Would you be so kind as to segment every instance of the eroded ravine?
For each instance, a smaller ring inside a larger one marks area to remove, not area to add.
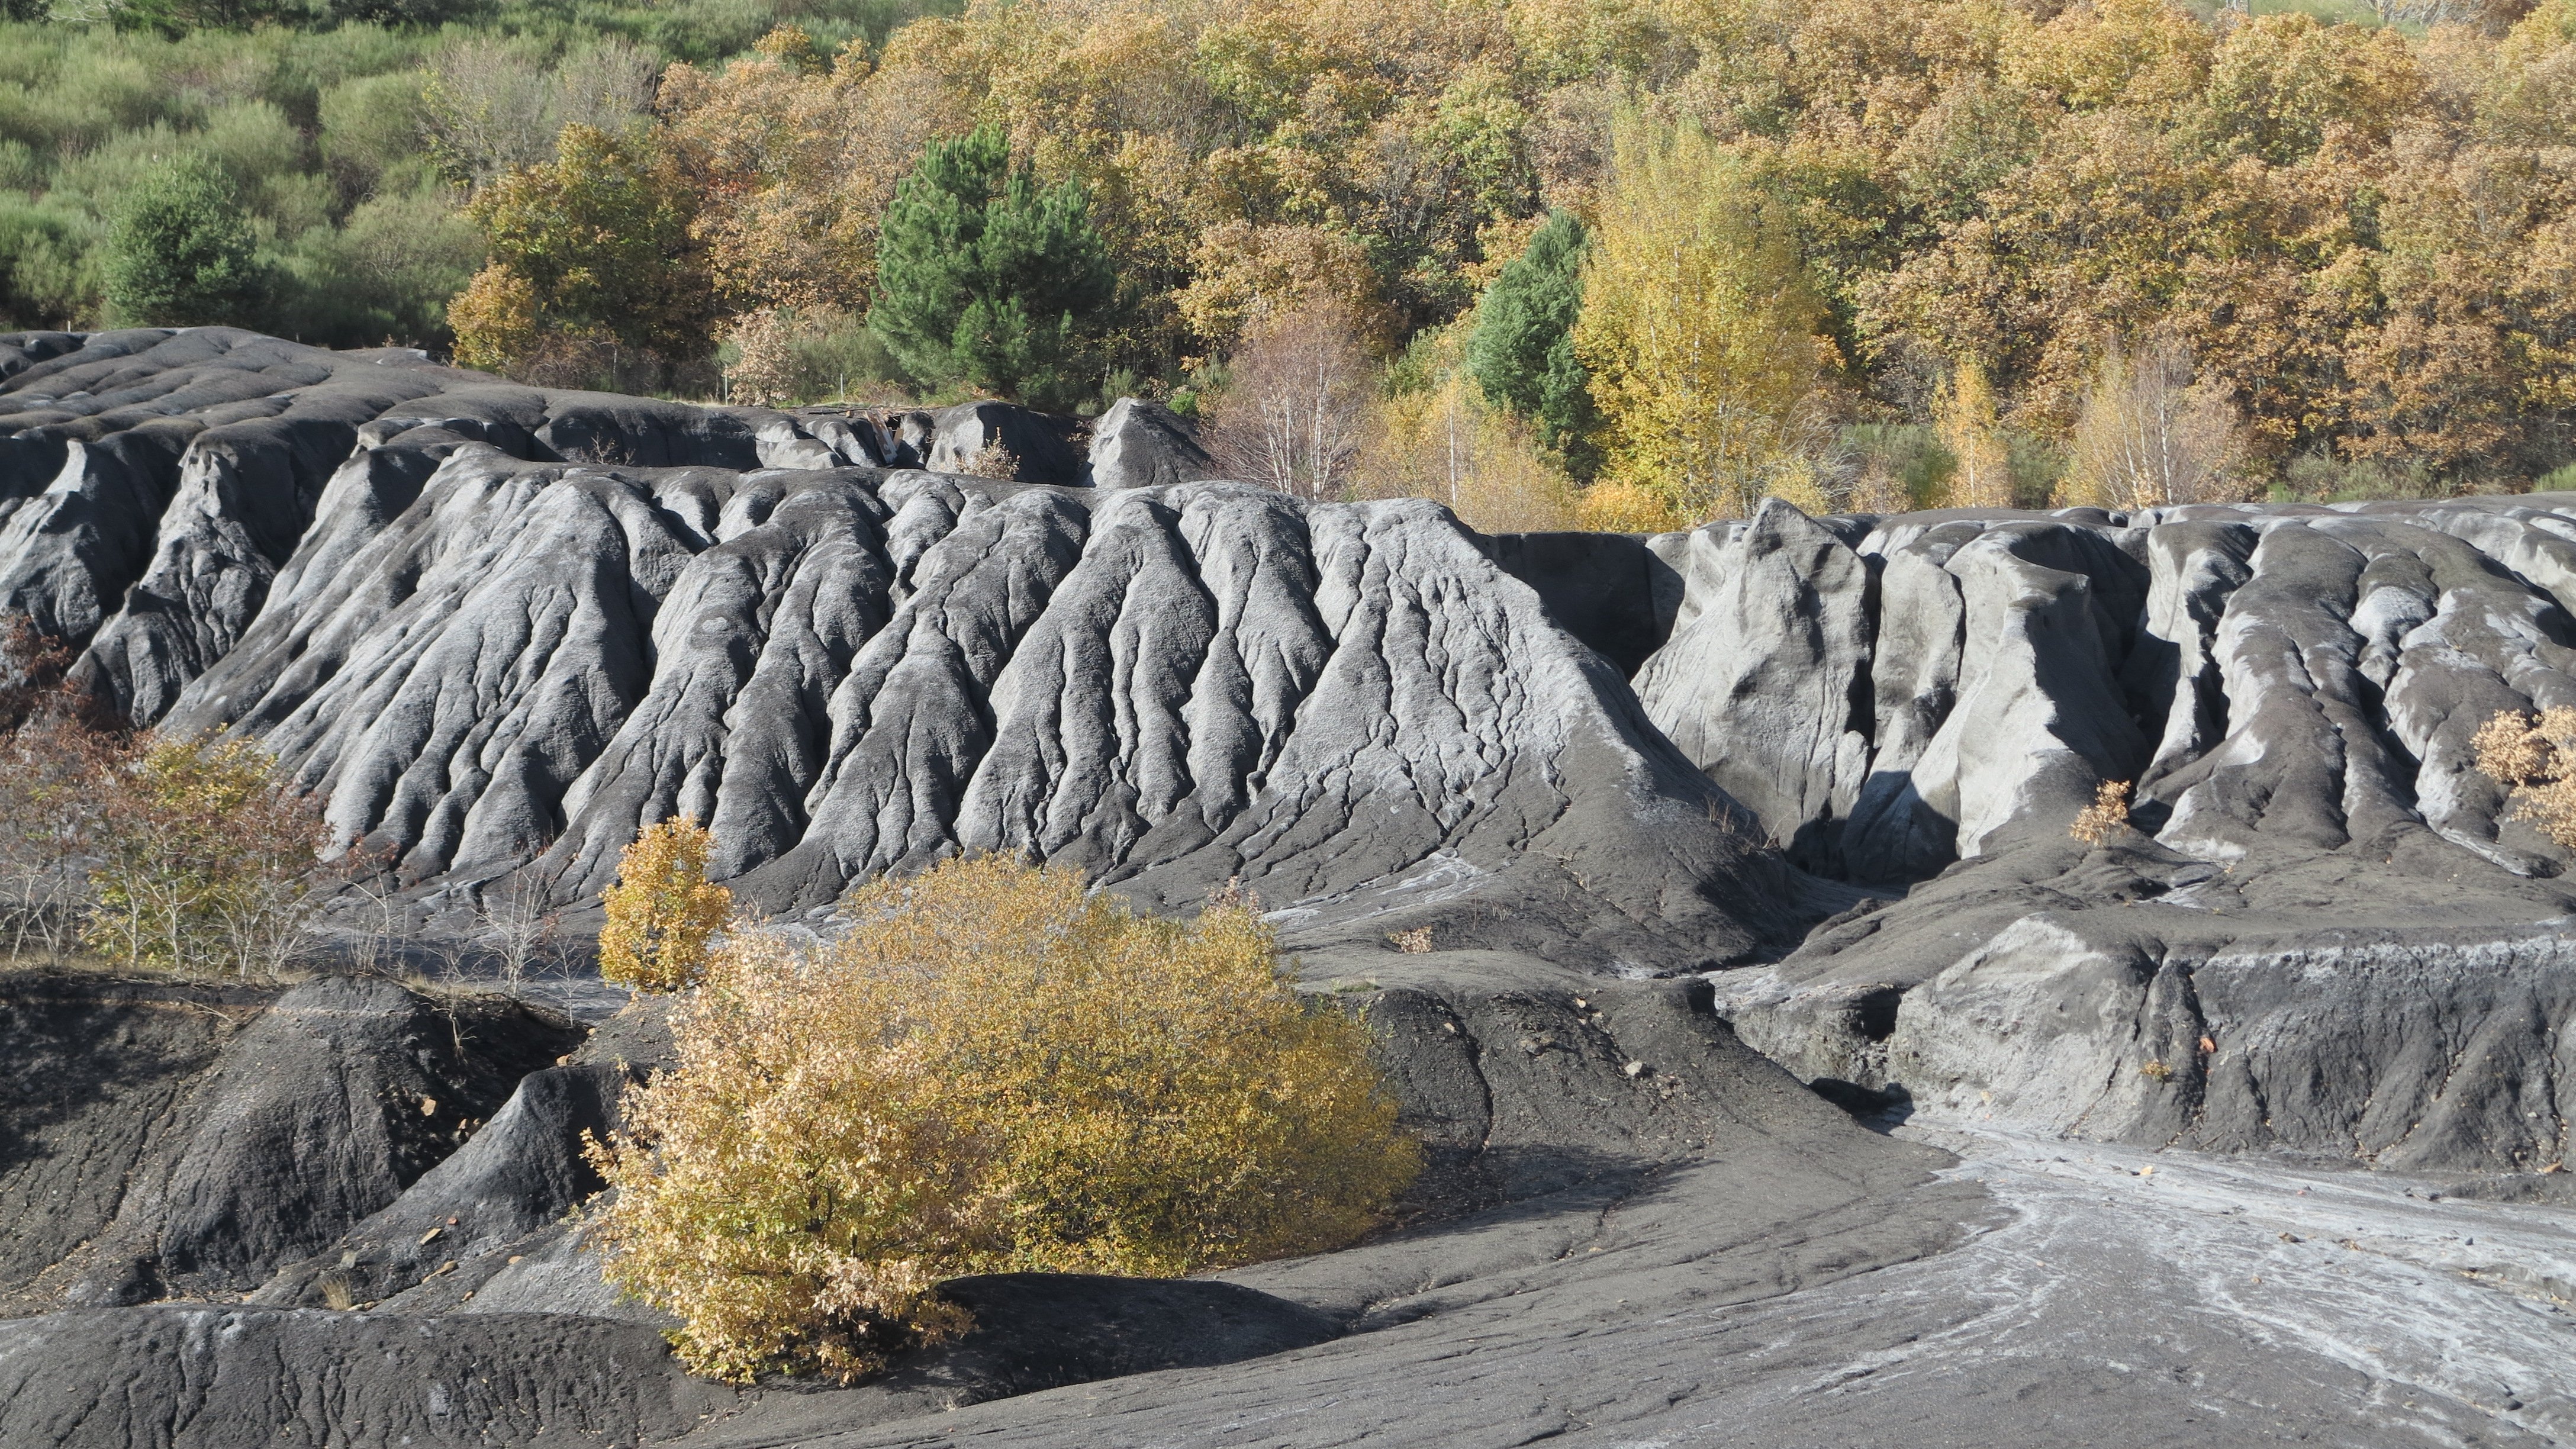
[[[288,1420],[343,1442],[939,1442],[964,1431],[1030,1442],[1254,1443],[1603,1441],[1884,1442],[2123,1441],[2542,1443],[2566,1432],[2564,1384],[2497,1369],[2550,1343],[2562,1247],[2535,1216],[2496,1264],[2443,1255],[2441,1234],[2526,1213],[2401,1196],[2426,1176],[2554,1182],[2576,1114],[2569,860],[2471,767],[2468,737],[2495,712],[2576,703],[2576,499],[2480,498],[2361,505],[1808,518],[1781,504],[1685,535],[1479,537],[1427,500],[1318,505],[1189,475],[1178,446],[1103,418],[1084,479],[1022,485],[950,474],[927,414],[892,432],[851,411],[721,409],[520,387],[397,352],[334,355],[223,328],[0,339],[0,605],[81,649],[80,679],[170,729],[235,726],[275,751],[347,836],[398,859],[410,929],[438,932],[495,888],[588,898],[639,826],[685,810],[716,825],[719,873],[762,909],[817,918],[848,885],[962,850],[1010,847],[1082,867],[1149,909],[1186,912],[1231,880],[1260,893],[1312,983],[1372,1002],[1438,1188],[1395,1237],[1200,1289],[984,1283],[994,1319],[1047,1326],[858,1396],[735,1395],[676,1376],[642,1310],[615,1302],[558,1221],[587,1189],[576,1146],[654,1049],[632,1018],[584,1029],[498,1002],[525,1050],[479,1058],[393,984],[328,980],[172,1031],[12,1001],[20,1051],[0,1198],[46,1218],[9,1239],[13,1321],[0,1326],[0,1441],[216,1444]],[[1966,1168],[1857,1126],[1820,1097],[1966,1124]],[[2136,785],[2131,832],[2077,842],[2073,815],[2112,781]],[[2377,1257],[2291,1252],[2323,1201]],[[591,981],[552,994],[595,1022],[619,1003]],[[63,1109],[82,1070],[110,1089]]]

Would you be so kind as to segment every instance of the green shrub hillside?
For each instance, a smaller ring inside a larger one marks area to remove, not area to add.
[[[117,322],[233,322],[335,346],[442,340],[444,302],[469,276],[482,244],[423,160],[417,128],[419,65],[436,39],[357,24],[322,33],[200,31],[179,37],[57,24],[0,25],[0,323],[16,327],[85,327]],[[225,255],[190,260],[174,224]]]
[[[463,209],[469,183],[552,155],[563,123],[626,126],[647,112],[658,72],[673,59],[715,62],[747,51],[780,20],[777,0],[686,0],[668,5],[486,4],[468,0],[130,0],[120,5],[12,3],[0,15],[0,330],[222,320],[328,346],[450,345],[446,308],[485,260],[486,242]],[[138,186],[179,172],[221,176],[261,285],[223,298],[215,314],[160,312],[157,294],[116,294],[114,259],[117,222]],[[796,7],[800,22],[828,43],[884,33],[943,0],[827,0]]]
[[[141,175],[115,212],[102,253],[101,273],[108,315],[113,320],[169,325],[240,324],[255,322],[264,305],[266,288],[250,229],[241,214],[241,199],[224,171],[201,154],[185,153]]]

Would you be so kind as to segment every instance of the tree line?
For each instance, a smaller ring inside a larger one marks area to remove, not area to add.
[[[2196,10],[2164,0],[1938,0],[1891,10],[1850,0],[1427,0],[977,4],[872,31],[798,21],[720,55],[661,56],[612,103],[581,99],[601,65],[523,68],[454,44],[418,71],[410,141],[449,220],[474,238],[442,313],[419,329],[464,361],[541,381],[596,382],[756,401],[934,401],[984,393],[1083,412],[1134,392],[1201,415],[1231,470],[1315,496],[1435,495],[1481,526],[1657,528],[1740,511],[1767,492],[1816,508],[2149,503],[2270,495],[2315,500],[2568,483],[2576,433],[2576,0],[2497,0],[2416,33],[2355,16]]]

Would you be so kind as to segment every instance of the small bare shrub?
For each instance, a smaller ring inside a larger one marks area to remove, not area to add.
[[[503,982],[514,988],[560,962],[560,913],[549,907],[542,887],[522,875],[497,892],[486,894],[475,909],[475,925],[480,944],[491,954]]]
[[[772,932],[739,932],[715,953],[701,990],[672,1013],[677,1068],[628,1093],[624,1135],[591,1153],[617,1194],[589,1220],[612,1283],[683,1318],[672,1342],[693,1370],[741,1381],[766,1368],[819,1371],[846,1380],[880,1368],[891,1351],[961,1333],[968,1316],[937,1294],[942,1280],[979,1271],[1077,1271],[1159,1276],[1339,1246],[1371,1226],[1419,1168],[1419,1145],[1399,1132],[1361,1021],[1325,1002],[1307,1004],[1280,971],[1273,933],[1250,908],[1220,898],[1191,923],[1139,917],[1071,872],[990,856],[948,862],[908,882],[877,881],[851,895],[849,934],[821,948]]]
[[[1016,481],[1019,475],[1022,460],[997,437],[990,437],[960,465],[960,471],[967,475],[1006,481]]]
[[[799,363],[795,354],[796,318],[787,309],[772,307],[752,311],[736,319],[726,334],[735,356],[722,370],[729,402],[754,407],[782,407],[794,401]]]
[[[100,784],[111,765],[124,757],[129,742],[67,678],[75,655],[62,640],[47,636],[22,615],[0,627],[0,950],[15,958],[34,952],[55,961],[68,955],[94,893],[89,877],[104,820]]]
[[[2140,1070],[2143,1075],[2154,1081],[2161,1083],[2169,1080],[2174,1074],[2174,1068],[2160,1058],[2150,1058],[2141,1064]]]
[[[2210,383],[2195,383],[2192,360],[2179,342],[2161,340],[2133,358],[2115,348],[2108,353],[2080,412],[2071,442],[2075,489],[2083,501],[2121,510],[2228,500],[2244,496],[2235,474],[2244,454],[2242,430],[2233,407]]]
[[[137,967],[183,972],[276,976],[311,947],[310,928],[324,894],[321,854],[329,840],[314,802],[297,794],[278,776],[273,758],[247,740],[218,737],[163,741],[105,754],[88,787],[96,792],[96,863],[89,874],[95,897],[83,920],[82,941],[99,955]]]
[[[2127,781],[2105,781],[2098,787],[2095,801],[2077,814],[2069,831],[2072,837],[2097,847],[2103,845],[2129,827],[2128,796],[2132,786]]]
[[[1567,474],[1544,455],[1525,422],[1487,405],[1464,373],[1454,373],[1425,389],[1395,395],[1378,410],[1374,429],[1378,442],[1370,449],[1356,491],[1366,497],[1419,496],[1443,501],[1469,526],[1488,533],[1560,530],[1574,522],[1575,490]]]
[[[517,168],[539,165],[552,158],[564,126],[579,123],[616,133],[649,112],[654,98],[660,62],[652,52],[623,38],[606,38],[565,55],[559,64],[547,65],[527,47],[504,40],[479,38],[459,41],[431,59],[424,89],[424,150],[454,180],[479,184]]]

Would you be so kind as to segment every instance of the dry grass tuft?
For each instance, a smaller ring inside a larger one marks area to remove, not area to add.
[[[1018,481],[1021,465],[1021,459],[997,438],[990,438],[960,465],[960,471],[966,475],[1004,481]]]
[[[2132,785],[2125,781],[2105,781],[2098,787],[2095,802],[2078,813],[2070,828],[2071,836],[2098,848],[2129,828],[2128,798]]]
[[[2560,846],[2576,850],[2576,707],[2559,706],[2542,711],[2536,718],[2519,711],[2502,711],[2485,723],[2471,740],[2477,768],[2508,791],[2515,805],[2512,817],[2529,821]]]

